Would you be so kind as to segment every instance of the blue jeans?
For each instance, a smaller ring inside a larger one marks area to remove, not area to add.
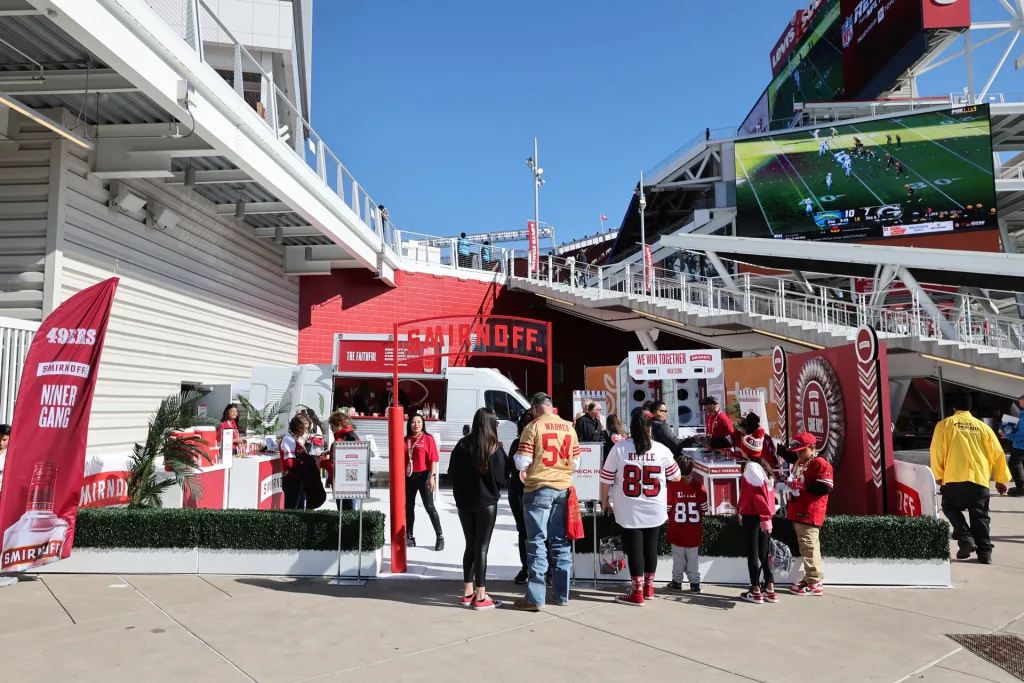
[[[550,553],[555,565],[552,572],[552,593],[556,602],[567,602],[569,597],[569,583],[572,566],[571,546],[567,534],[567,512],[568,490],[561,491],[546,487],[524,494],[523,505],[527,536],[527,555],[529,578],[526,593],[526,601],[541,607],[545,604],[546,592],[545,575],[548,569],[548,552],[546,543],[550,543]]]

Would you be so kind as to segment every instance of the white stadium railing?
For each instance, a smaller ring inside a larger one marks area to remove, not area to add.
[[[12,421],[15,401],[25,360],[33,337],[40,324],[11,318],[0,317],[0,424],[8,424]]]
[[[931,289],[932,298],[941,298],[941,306],[931,308],[938,316],[922,305],[919,294],[907,292],[895,301],[872,306],[870,293],[851,293],[810,284],[811,292],[793,290],[800,285],[791,279],[745,273],[735,276],[732,288],[720,278],[654,268],[651,291],[645,291],[641,267],[634,263],[597,266],[551,256],[541,256],[535,272],[530,272],[526,251],[510,251],[505,269],[513,278],[539,284],[554,294],[568,294],[595,301],[624,296],[634,301],[659,305],[683,315],[722,316],[745,314],[754,317],[794,323],[825,333],[850,336],[862,325],[870,324],[885,338],[913,338],[972,349],[1006,358],[1024,359],[1024,323],[1021,319],[986,313],[977,313],[979,309],[992,308],[997,302],[985,298],[938,289]]]

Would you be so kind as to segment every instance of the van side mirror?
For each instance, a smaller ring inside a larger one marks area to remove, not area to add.
[[[462,430],[463,434],[463,436],[467,436],[469,435],[471,430],[470,425],[464,425]]]

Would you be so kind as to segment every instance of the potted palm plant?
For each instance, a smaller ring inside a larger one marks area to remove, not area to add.
[[[149,422],[146,441],[135,444],[125,470],[129,508],[162,508],[162,494],[174,485],[180,486],[185,494],[200,500],[203,494],[202,485],[195,476],[195,469],[202,461],[213,464],[206,450],[206,441],[196,435],[174,436],[175,432],[195,426],[201,421],[198,416],[198,407],[201,395],[198,391],[187,391],[164,398]],[[165,467],[158,470],[157,463],[162,458]],[[168,469],[172,476],[164,474]]]

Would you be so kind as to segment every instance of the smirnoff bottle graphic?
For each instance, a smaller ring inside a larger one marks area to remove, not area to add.
[[[21,571],[33,566],[40,566],[59,559],[69,526],[67,522],[53,514],[53,499],[57,465],[52,462],[39,462],[34,467],[29,489],[26,511],[21,518],[4,533],[0,557],[0,571]]]

